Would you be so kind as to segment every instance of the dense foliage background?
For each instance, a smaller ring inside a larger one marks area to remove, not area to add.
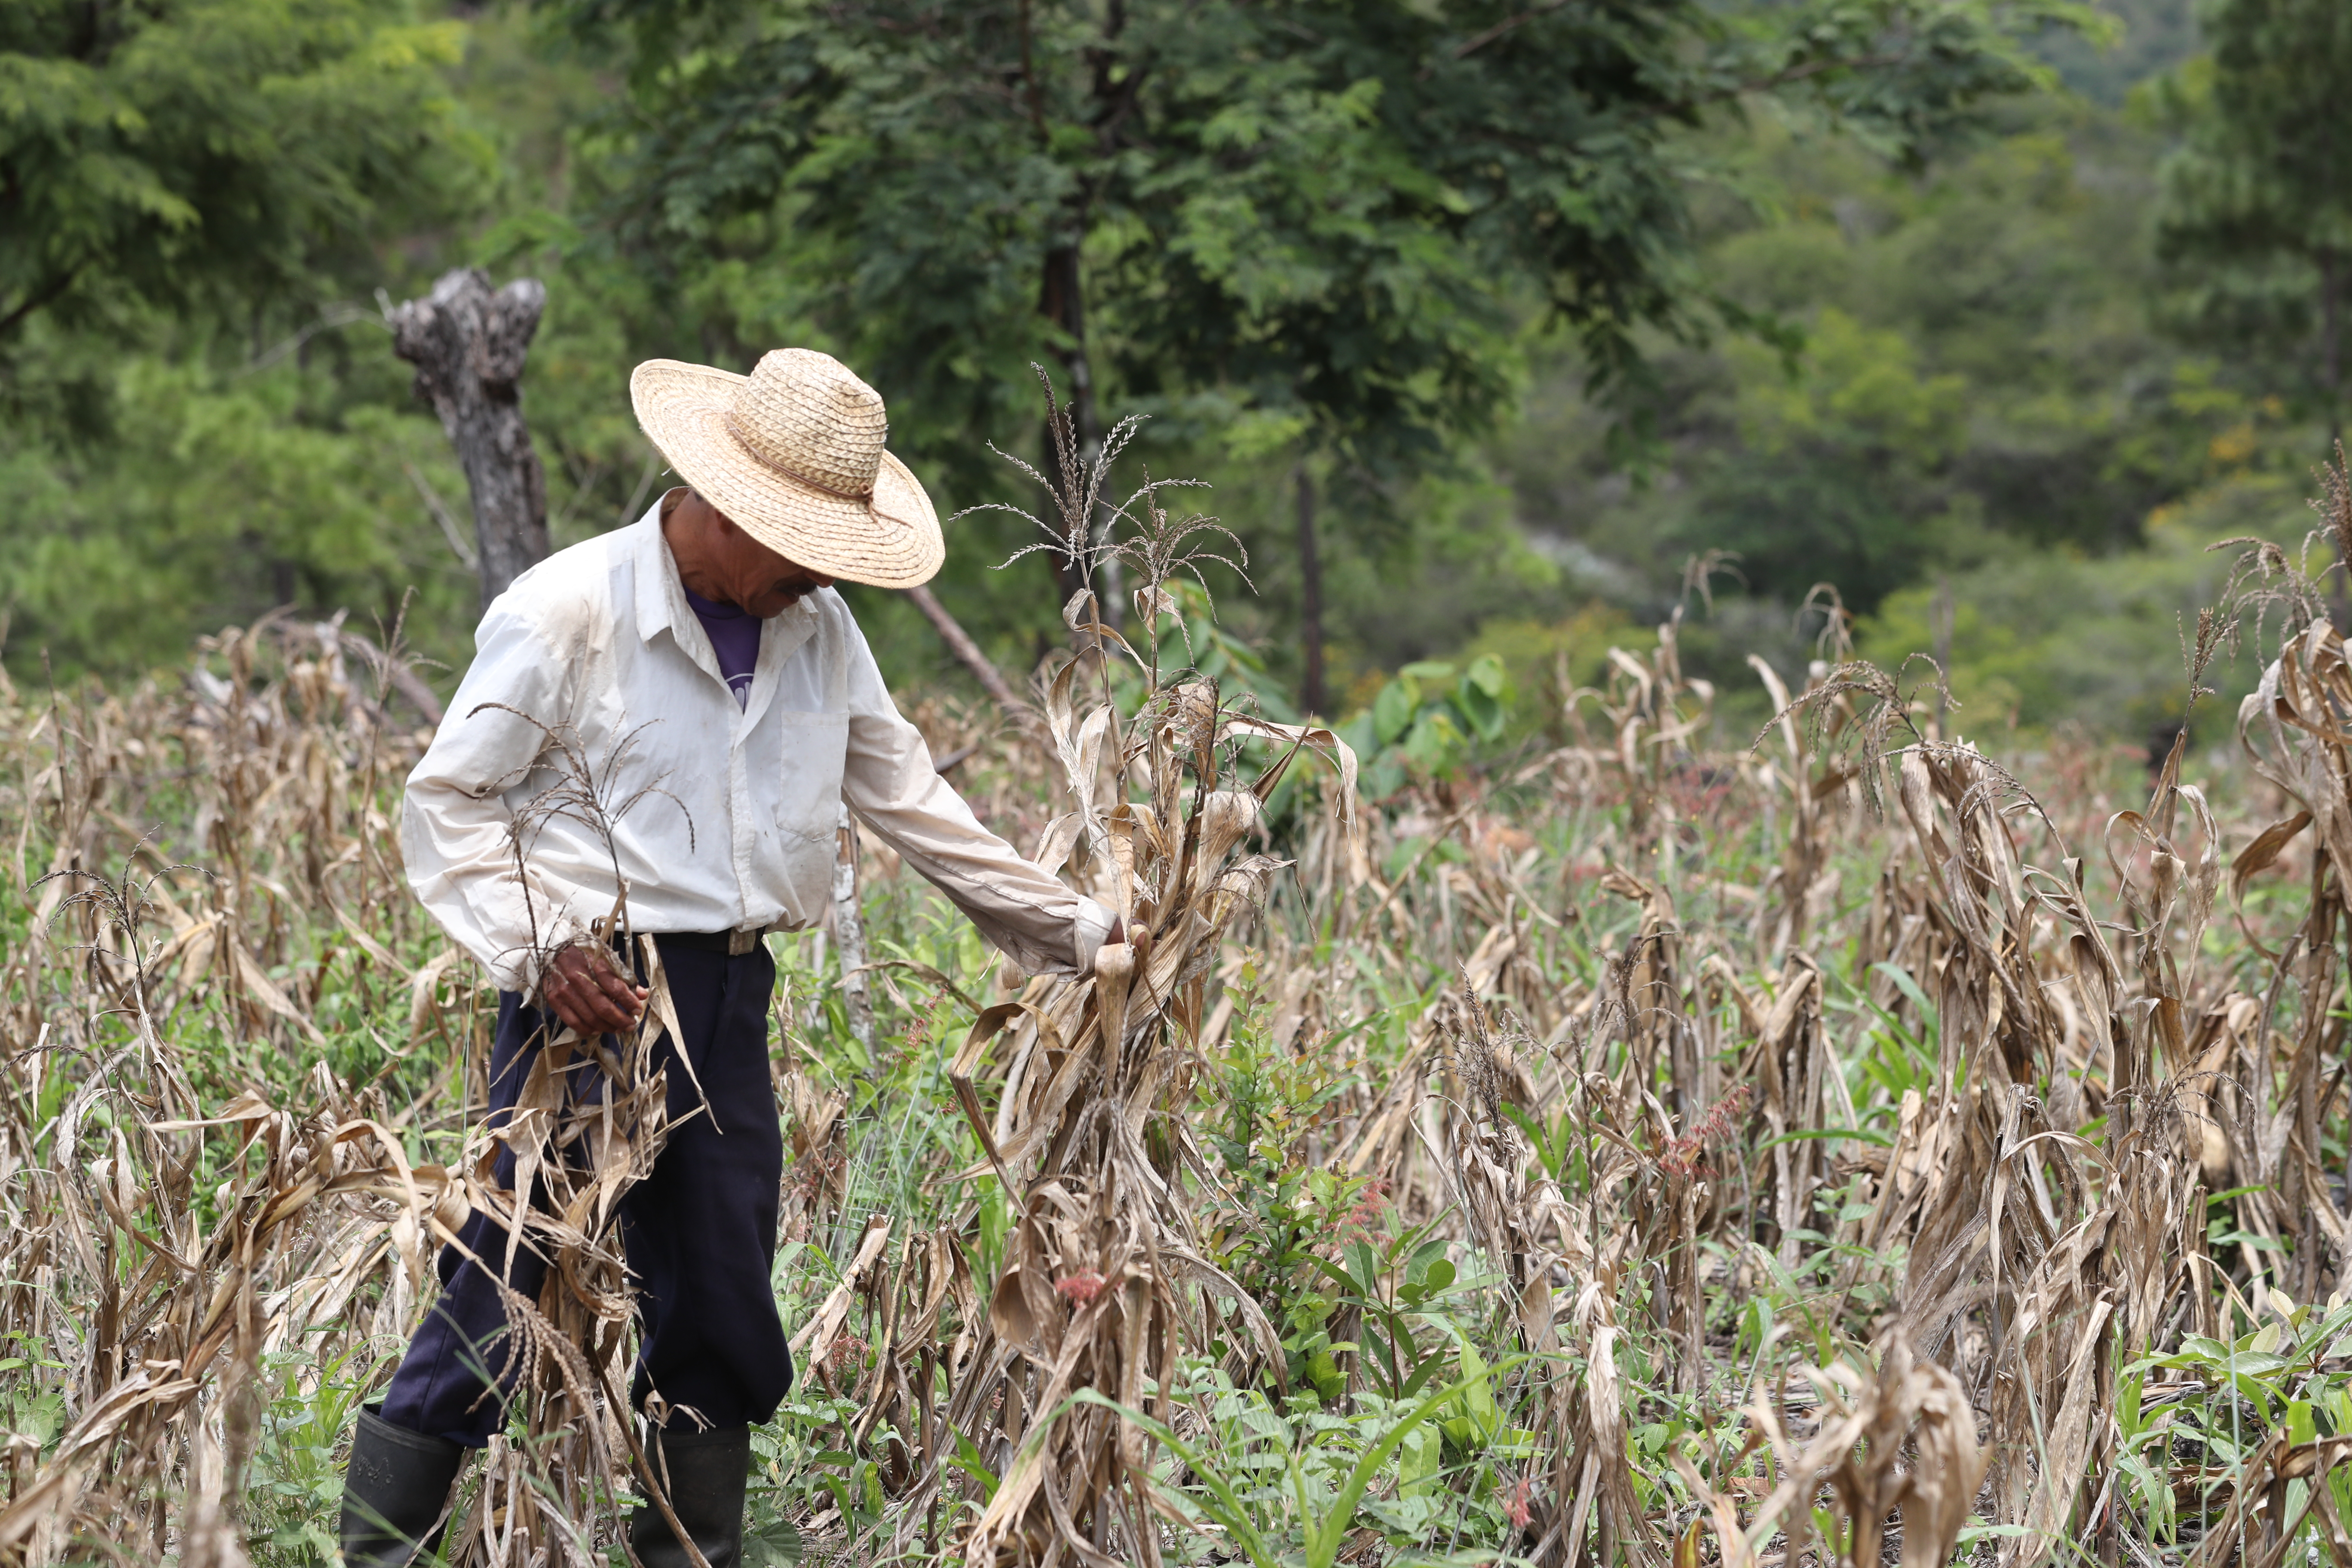
[[[413,586],[412,641],[461,664],[473,590],[432,509],[466,519],[465,482],[392,350],[381,312],[456,263],[546,279],[551,300],[524,384],[561,544],[631,519],[661,477],[625,408],[628,366],[658,353],[744,368],[766,347],[802,342],[839,352],[890,397],[897,439],[950,510],[1018,496],[987,448],[1039,449],[1029,362],[1086,386],[1096,427],[1141,410],[1153,471],[1199,475],[1249,547],[1255,597],[1213,577],[1228,632],[1259,653],[1269,702],[1307,699],[1300,509],[1318,538],[1324,710],[1361,711],[1402,666],[1496,657],[1523,728],[1685,597],[1690,668],[1747,691],[1751,648],[1794,675],[1812,654],[1828,584],[1882,661],[1948,645],[1966,728],[2076,723],[2137,741],[2179,704],[2176,616],[2213,586],[2208,541],[2252,531],[2298,543],[2342,379],[2326,300],[2347,221],[2328,145],[2294,142],[2351,42],[2318,0],[2116,0],[2064,4],[1624,5],[1597,22],[1510,7],[966,6],[437,5],[404,0],[180,0],[134,10],[30,0],[0,16],[0,598],[18,679],[171,665],[196,634],[276,606],[388,619]],[[992,571],[1022,541],[990,516],[958,522],[941,597],[1004,662],[1024,669],[1056,638],[1040,561]],[[899,679],[962,678],[910,606],[877,594],[860,605]],[[1715,552],[1711,605],[1688,591],[1690,563]]]

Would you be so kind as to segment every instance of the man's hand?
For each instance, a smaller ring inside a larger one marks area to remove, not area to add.
[[[545,1004],[562,1021],[584,1036],[615,1033],[634,1026],[642,1014],[648,992],[625,978],[605,947],[580,944],[563,950],[549,963],[541,981],[541,994]]]

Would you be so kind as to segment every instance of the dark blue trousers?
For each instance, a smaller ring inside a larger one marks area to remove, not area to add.
[[[653,1058],[666,1072],[670,1131],[650,1174],[623,1197],[619,1224],[640,1318],[641,1349],[632,1380],[632,1402],[642,1408],[650,1393],[720,1427],[768,1421],[793,1382],[792,1360],[771,1287],[782,1152],[766,1046],[774,964],[763,945],[738,957],[696,951],[658,942],[685,1041],[664,1037]],[[480,1447],[504,1425],[506,1392],[511,1388],[504,1310],[490,1279],[455,1248],[445,1248],[437,1265],[444,1290],[406,1352],[383,1402],[382,1417],[395,1426]],[[562,1026],[510,993],[503,994],[490,1068],[491,1125],[510,1114],[543,1040]],[[467,1247],[494,1268],[505,1261],[509,1232],[492,1215],[476,1211],[459,1234]],[[536,1300],[549,1268],[526,1234],[506,1279],[512,1289]],[[583,1060],[572,1067],[572,1095],[592,1102],[604,1095],[602,1068]],[[512,1187],[514,1155],[500,1152],[497,1180]],[[676,1058],[681,1046],[694,1070],[691,1077]]]

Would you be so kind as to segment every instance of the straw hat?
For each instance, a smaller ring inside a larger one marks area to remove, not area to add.
[[[831,355],[795,347],[765,353],[749,377],[706,366],[657,359],[637,365],[630,381],[635,412],[646,436],[695,490],[761,543],[823,575],[887,587],[914,587],[936,574],[945,549],[936,512],[924,489],[902,462],[884,449],[888,427],[882,397]]]

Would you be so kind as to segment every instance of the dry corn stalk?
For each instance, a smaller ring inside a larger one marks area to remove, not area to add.
[[[983,1169],[1002,1180],[1017,1213],[984,1321],[947,1369],[958,1390],[951,1419],[995,1399],[1009,1459],[963,1550],[971,1564],[1109,1563],[1116,1552],[1158,1562],[1158,1525],[1144,1431],[1101,1406],[1071,1403],[1081,1388],[1167,1418],[1181,1353],[1209,1345],[1222,1304],[1276,1370],[1280,1344],[1258,1304],[1202,1256],[1190,1222],[1191,1175],[1208,1167],[1181,1114],[1211,972],[1227,932],[1261,902],[1280,862],[1240,851],[1271,792],[1302,747],[1329,753],[1340,773],[1335,803],[1345,828],[1353,829],[1354,757],[1330,731],[1278,726],[1225,704],[1213,680],[1162,684],[1158,628],[1175,607],[1165,584],[1191,565],[1184,541],[1215,526],[1204,519],[1172,524],[1150,480],[1120,510],[1135,531],[1121,552],[1139,568],[1134,606],[1150,647],[1139,654],[1099,616],[1090,592],[1073,598],[1066,616],[1088,653],[1066,662],[1048,683],[1042,707],[1072,808],[1045,829],[1037,858],[1051,870],[1069,861],[1125,921],[1127,941],[1102,950],[1090,976],[1034,983],[1020,998],[982,1011],[950,1072],[987,1158]],[[1090,581],[1097,563],[1093,520],[1104,472],[1129,428],[1123,425],[1096,460],[1080,467],[1066,418],[1049,395],[1048,423],[1063,444],[1060,548]],[[1136,718],[1124,721],[1108,679],[1113,658],[1131,660],[1143,683]],[[1278,753],[1245,788],[1234,774],[1242,742],[1269,743]],[[982,1103],[977,1074],[993,1047],[1000,1074],[993,1113]],[[939,1486],[936,1458],[916,1496]]]
[[[1195,681],[1150,699],[1134,742],[1115,751],[1116,768],[1099,768],[1100,746],[1115,742],[1116,712],[1107,701],[1076,714],[1076,660],[1057,677],[1045,706],[1076,802],[1065,841],[1087,849],[1133,936],[1102,952],[1093,976],[1041,985],[980,1016],[951,1072],[961,1102],[1019,1209],[1001,1276],[968,1364],[1003,1367],[1005,1415],[1031,1423],[966,1549],[972,1563],[1106,1561],[1117,1537],[1149,1560],[1157,1554],[1143,1433],[1098,1406],[1067,1407],[1076,1390],[1093,1387],[1138,1410],[1165,1405],[1183,1349],[1206,1347],[1214,1300],[1223,1300],[1277,1368],[1280,1346],[1257,1305],[1201,1255],[1190,1224],[1185,1173],[1206,1163],[1175,1107],[1190,1083],[1189,1037],[1200,1028],[1203,983],[1226,931],[1261,899],[1274,862],[1235,854],[1281,771],[1277,763],[1249,789],[1225,788],[1227,742],[1243,734],[1339,748],[1328,733],[1289,731],[1223,708],[1213,682]],[[1139,763],[1151,783],[1150,799],[1101,805],[1100,776],[1123,777]],[[985,1053],[1001,1040],[1003,1083],[994,1114],[984,1111],[974,1078]]]
[[[1724,1568],[1754,1568],[1766,1543],[1780,1534],[1779,1562],[1798,1563],[1812,1549],[1815,1501],[1825,1490],[1834,1499],[1833,1527],[1853,1568],[1879,1568],[1885,1558],[1886,1521],[1900,1515],[1902,1563],[1938,1568],[1950,1560],[1988,1465],[1975,1431],[1976,1416],[1957,1377],[1938,1364],[1916,1363],[1899,1330],[1884,1334],[1874,1349],[1875,1371],[1845,1363],[1799,1369],[1816,1394],[1813,1432],[1801,1439],[1791,1433],[1785,1401],[1759,1386],[1748,1415],[1776,1463],[1780,1481],[1743,1524],[1735,1497],[1714,1489],[1685,1455],[1675,1455],[1674,1467],[1704,1509]]]
[[[386,1277],[388,1309],[409,1302],[432,1239],[450,1237],[466,1214],[462,1182],[437,1167],[411,1167],[397,1136],[321,1072],[311,1075],[312,1108],[294,1114],[248,1092],[209,1117],[147,1116],[182,1097],[172,1053],[133,985],[135,1037],[148,1051],[126,1047],[73,1093],[51,1130],[57,1179],[31,1187],[8,1228],[10,1278],[38,1283],[73,1275],[96,1287],[100,1304],[84,1342],[80,1409],[45,1463],[21,1482],[0,1519],[0,1562],[51,1563],[68,1540],[93,1531],[111,1540],[148,1538],[159,1550],[171,1532],[170,1490],[159,1484],[182,1440],[192,1443],[195,1477],[183,1529],[219,1561],[236,1560],[223,1508],[250,1452],[263,1355],[302,1324],[339,1319],[362,1287]],[[141,945],[137,892],[109,885],[74,897],[64,915],[81,919],[134,970]],[[205,1228],[191,1188],[199,1141],[214,1130],[233,1130],[231,1145],[245,1171],[212,1196],[219,1217]],[[145,1260],[128,1289],[113,1260],[128,1247]],[[114,1126],[100,1132],[89,1117],[102,1099],[113,1102]],[[32,1131],[17,1120],[10,1142]]]

